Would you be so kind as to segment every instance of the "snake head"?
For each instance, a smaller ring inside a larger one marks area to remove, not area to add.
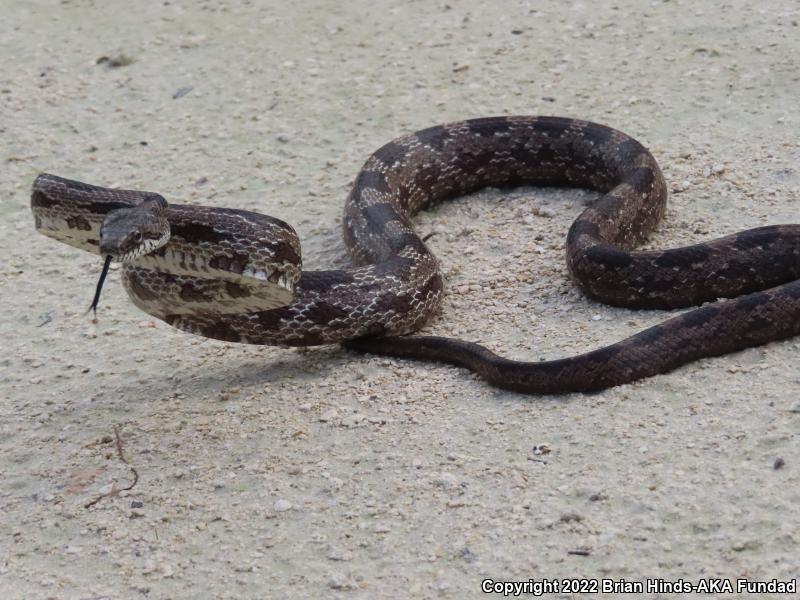
[[[120,262],[128,262],[150,253],[166,244],[170,238],[170,227],[166,215],[167,201],[158,194],[149,194],[142,202],[133,207],[115,209],[107,214],[101,226],[99,247],[101,256],[111,256],[113,260]]]

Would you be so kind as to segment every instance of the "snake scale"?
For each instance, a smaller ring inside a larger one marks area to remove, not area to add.
[[[168,204],[158,193],[102,188],[42,173],[34,182],[31,203],[38,231],[63,242],[123,262],[122,281],[131,300],[142,310],[180,329],[218,340],[288,346],[341,343],[354,350],[407,358],[430,359],[467,367],[495,386],[534,394],[598,390],[671,370],[688,362],[800,334],[800,224],[774,225],[744,231],[711,241],[674,249],[635,251],[663,216],[668,190],[654,156],[636,140],[610,127],[571,118],[522,116],[481,118],[436,126],[397,138],[371,155],[357,176],[345,206],[343,222],[344,240],[357,266],[344,270],[302,271],[299,240],[291,227],[278,219],[243,210]],[[409,217],[431,204],[488,186],[505,187],[522,185],[587,187],[603,194],[573,222],[566,239],[567,266],[575,282],[590,298],[620,307],[672,309],[708,303],[613,344],[578,356],[543,362],[522,362],[503,359],[478,344],[448,338],[412,336],[440,306],[445,288],[437,260],[413,229]]]

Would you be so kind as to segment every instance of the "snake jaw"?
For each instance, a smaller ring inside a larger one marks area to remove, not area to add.
[[[117,249],[106,243],[104,245],[104,240],[101,232],[100,251],[101,256],[109,256],[113,262],[126,263],[130,262],[147,255],[153,252],[167,243],[171,237],[168,229],[160,238],[144,238],[137,242],[133,239],[135,244],[131,250],[120,253],[114,251]]]

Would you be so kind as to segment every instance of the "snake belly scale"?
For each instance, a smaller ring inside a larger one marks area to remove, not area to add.
[[[124,262],[123,283],[131,300],[142,310],[180,329],[219,340],[287,346],[305,346],[340,343],[355,350],[400,357],[436,360],[469,368],[495,386],[530,393],[559,393],[597,390],[665,372],[702,357],[714,356],[800,334],[800,224],[763,226],[707,242],[674,249],[635,251],[663,216],[668,192],[655,158],[636,140],[610,127],[570,118],[521,116],[481,118],[437,126],[398,138],[373,153],[357,176],[345,206],[343,225],[345,242],[356,265],[346,270],[301,271],[300,244],[293,229],[283,221],[248,211],[169,204],[165,210],[172,233],[165,245]],[[542,362],[505,360],[480,345],[450,338],[413,335],[440,306],[445,288],[437,260],[413,229],[410,218],[426,206],[488,186],[503,187],[520,185],[588,187],[603,194],[573,222],[566,239],[567,266],[573,279],[590,298],[617,306],[671,309],[708,303],[604,348],[574,357]],[[167,206],[158,194],[98,187],[42,173],[34,182],[31,203],[39,232],[91,252],[100,253],[103,220],[111,211],[148,204]]]

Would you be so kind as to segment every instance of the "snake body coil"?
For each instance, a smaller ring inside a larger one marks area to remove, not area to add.
[[[640,143],[619,131],[586,121],[553,117],[494,117],[441,125],[401,137],[376,150],[358,174],[347,202],[343,221],[345,242],[358,266],[352,269],[301,272],[300,245],[291,227],[279,220],[246,211],[170,204],[165,210],[171,231],[167,244],[125,262],[122,281],[131,300],[144,311],[182,330],[225,341],[292,346],[340,343],[357,350],[402,357],[433,359],[467,367],[497,386],[532,393],[557,393],[596,390],[664,372],[698,358],[726,353],[800,334],[800,225],[775,225],[749,230],[701,244],[660,251],[633,251],[651,232],[663,214],[668,194],[656,160]],[[448,338],[405,336],[421,327],[442,301],[444,285],[437,261],[411,226],[410,217],[425,206],[488,186],[513,186],[526,184],[587,187],[603,194],[574,221],[565,242],[569,273],[589,297],[613,305],[640,308],[678,308],[734,297],[687,312],[610,346],[575,357],[538,363],[505,360],[479,345]],[[157,194],[102,188],[43,174],[34,183],[31,203],[39,232],[98,254],[101,224],[111,211],[149,204],[165,205]]]

